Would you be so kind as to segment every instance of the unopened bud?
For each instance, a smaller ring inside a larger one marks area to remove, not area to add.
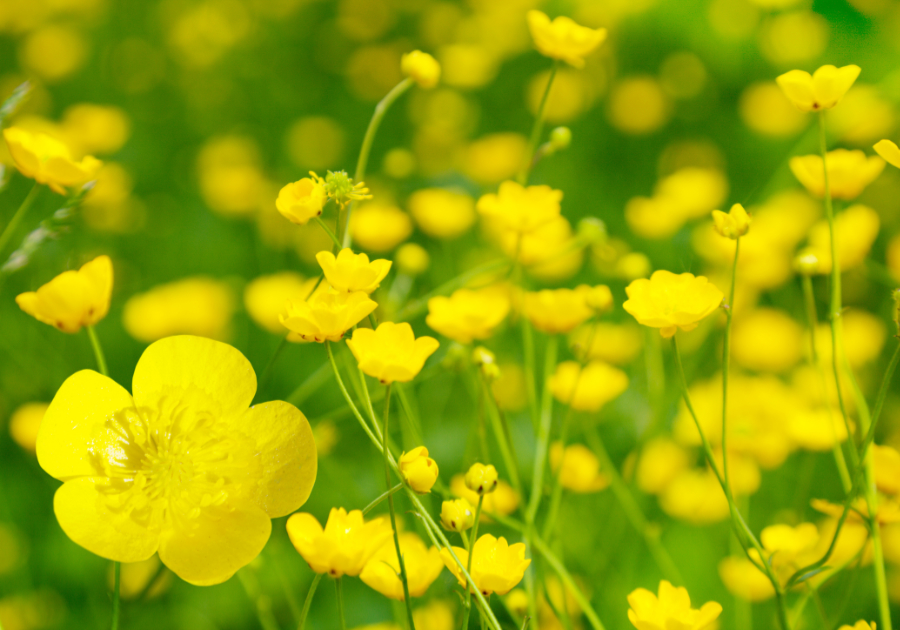
[[[594,217],[586,217],[579,221],[577,228],[578,236],[585,242],[591,244],[597,243],[603,241],[607,235],[607,230],[604,222],[598,218]]]
[[[806,248],[798,253],[794,260],[794,269],[802,275],[811,276],[819,272],[820,262],[818,257],[812,249]]]
[[[570,145],[572,138],[572,131],[567,127],[561,126],[553,129],[550,134],[550,144],[555,151],[566,149]]]
[[[717,233],[724,237],[732,239],[737,239],[747,233],[751,222],[751,218],[741,204],[734,204],[727,214],[721,211],[717,210],[712,211],[712,217],[714,221],[714,227]]]
[[[479,495],[487,494],[492,492],[496,489],[498,482],[498,475],[494,465],[486,465],[479,463],[474,463],[465,475],[465,483],[468,489]]]

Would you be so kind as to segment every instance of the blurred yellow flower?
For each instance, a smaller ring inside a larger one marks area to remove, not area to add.
[[[63,195],[67,194],[66,188],[85,183],[95,177],[99,171],[102,163],[92,156],[86,156],[79,161],[73,160],[69,150],[63,143],[43,133],[32,133],[18,127],[9,127],[3,130],[3,135],[16,167],[21,174],[49,187],[54,191]]]
[[[643,344],[642,336],[640,328],[632,322],[617,324],[606,322],[598,322],[577,328],[569,336],[569,346],[575,356],[584,361],[598,360],[617,365],[625,365],[631,362],[639,353]]]
[[[735,318],[732,334],[732,350],[734,361],[742,367],[759,372],[782,372],[796,365],[803,356],[804,345],[803,328],[786,313],[780,310],[771,308],[759,308]]]
[[[622,78],[613,86],[608,99],[607,114],[609,121],[615,128],[623,133],[633,135],[643,135],[652,133],[663,127],[669,120],[673,107],[670,99],[657,79],[652,76],[639,75]]]
[[[272,192],[261,168],[261,156],[258,144],[250,137],[235,135],[223,135],[212,138],[206,142],[197,155],[197,163],[200,191],[207,206],[214,211],[228,217],[246,216],[256,213],[262,205],[269,205]]]
[[[536,292],[528,292],[524,293],[523,314],[535,328],[547,334],[568,333],[593,316],[595,312],[586,304],[586,297],[591,288],[586,285],[580,285],[575,289],[562,288],[553,290],[547,289]]]
[[[699,609],[692,609],[688,591],[683,587],[675,587],[665,579],[659,583],[658,596],[640,587],[628,595],[629,610],[628,617],[637,630],[672,630],[676,628],[680,630],[711,630],[717,626],[717,620],[722,611],[721,605],[715,602],[707,602]]]
[[[872,444],[872,449],[875,466],[875,482],[879,491],[890,495],[895,495],[900,493],[900,452],[889,446],[885,446]]]
[[[363,291],[352,292],[338,291],[329,287],[321,285],[308,299],[301,301],[289,300],[286,305],[286,310],[280,317],[281,324],[305,340],[321,343],[325,341],[340,341],[345,332],[375,310],[378,305]]]
[[[687,470],[691,462],[688,451],[670,438],[661,436],[649,440],[644,446],[639,457],[635,474],[636,483],[641,490],[649,494],[661,494],[676,477],[683,471]]]
[[[522,134],[507,132],[488,134],[470,143],[463,153],[461,168],[466,174],[475,181],[484,185],[495,184],[514,177],[519,170],[525,157],[525,153],[527,146],[527,140]]]
[[[133,600],[146,591],[146,599],[152,599],[163,594],[171,584],[172,573],[165,571],[159,572],[161,564],[158,555],[153,555],[148,560],[132,563],[125,563],[121,564],[120,585],[121,599]],[[111,591],[114,587],[114,567],[110,565],[107,575],[107,584]]]
[[[33,292],[20,293],[16,298],[16,302],[22,310],[36,319],[67,333],[76,333],[84,326],[92,326],[104,318],[108,312],[113,284],[113,268],[111,259],[104,254],[85,264],[78,270],[65,271]]]
[[[582,26],[565,16],[560,16],[551,21],[545,13],[537,10],[530,10],[526,15],[528,26],[536,48],[543,55],[550,58],[561,60],[577,68],[583,68],[585,64],[585,57],[603,43],[607,36],[606,28],[594,29]]]
[[[450,239],[455,238],[466,232],[475,221],[475,206],[473,198],[464,193],[440,188],[428,188],[417,191],[410,196],[408,203],[411,214],[419,228],[427,235],[441,239]]]
[[[496,513],[502,516],[510,514],[516,510],[520,501],[520,497],[508,483],[501,479],[497,483],[493,492],[484,495],[481,522],[490,521],[485,513]],[[479,494],[471,490],[467,486],[464,474],[458,474],[451,477],[450,490],[453,495],[467,500],[469,504],[475,506],[479,499]]]
[[[746,557],[739,557],[729,556],[720,561],[718,565],[718,572],[721,579],[730,593],[743,600],[755,603],[765,601],[775,596],[775,591],[769,578],[753,564],[751,560]]]
[[[579,444],[572,444],[564,447],[561,442],[554,442],[551,446],[549,454],[551,468],[558,477],[562,487],[577,493],[593,493],[604,489],[609,485],[609,481],[601,471],[599,462],[594,454],[586,446]]]
[[[720,306],[724,295],[704,277],[686,273],[677,275],[665,270],[658,270],[648,279],[639,279],[632,282],[625,290],[629,298],[622,307],[633,316],[640,324],[660,329],[660,334],[665,338],[673,337],[679,327],[685,331],[694,330],[700,321],[712,313]]]
[[[442,503],[441,516],[441,521],[444,528],[451,531],[460,532],[470,529],[474,523],[474,509],[464,497],[459,499],[447,500]]]
[[[332,420],[328,419],[324,419],[319,421],[313,428],[313,433],[318,453],[320,458],[330,454],[339,440],[340,436],[337,428]]]
[[[66,483],[55,494],[54,509],[61,526],[72,540],[96,554],[119,562],[141,562],[157,552],[165,565],[188,583],[203,585],[221,583],[257,556],[270,536],[271,519],[290,514],[307,500],[316,478],[317,461],[312,432],[304,415],[292,405],[278,401],[248,407],[257,391],[253,368],[241,353],[227,344],[197,337],[175,336],[157,342],[146,348],[134,371],[133,396],[112,380],[88,369],[76,373],[63,383],[47,411],[38,436],[37,455],[42,469]]]
[[[654,197],[663,200],[675,208],[678,213],[687,219],[695,219],[707,217],[712,210],[719,207],[727,198],[729,187],[728,181],[722,171],[716,168],[688,166],[681,168],[660,180],[654,189]]]
[[[434,57],[419,50],[415,50],[411,52],[403,54],[401,58],[401,70],[404,75],[412,79],[421,87],[427,89],[433,88],[438,84],[441,74],[441,66]]]
[[[69,106],[63,114],[62,125],[63,133],[77,154],[113,154],[120,150],[129,137],[131,124],[128,116],[120,107],[83,103]]]
[[[465,475],[465,484],[466,488],[477,495],[483,495],[492,493],[498,486],[498,474],[495,467],[489,464],[473,463]]]
[[[349,292],[362,291],[369,295],[376,290],[392,266],[391,260],[379,259],[370,261],[365,253],[355,254],[351,248],[343,248],[336,257],[331,251],[322,251],[317,254],[316,258],[329,284],[336,290]]]
[[[842,313],[844,347],[843,353],[851,368],[858,369],[873,361],[877,360],[881,353],[887,336],[887,331],[884,321],[871,313],[854,308]],[[825,365],[831,365],[832,340],[830,326],[827,322],[822,322],[817,327],[815,333],[815,341],[820,361]]]
[[[527,403],[525,374],[521,366],[514,363],[506,363],[498,366],[499,374],[491,383],[491,391],[499,407],[505,411],[517,411],[523,409]]]
[[[630,199],[627,203],[624,211],[626,222],[633,233],[640,237],[648,239],[660,239],[667,238],[678,232],[684,224],[686,220],[679,208],[671,199],[656,197],[651,198],[638,196]]]
[[[83,66],[88,57],[88,45],[83,34],[74,28],[57,23],[42,24],[27,34],[20,43],[18,54],[20,65],[37,75],[47,83],[53,83],[71,77]]]
[[[477,588],[483,595],[488,596],[495,592],[504,596],[521,581],[531,560],[525,558],[525,543],[508,544],[504,537],[496,538],[488,533],[478,539],[473,545],[470,574]],[[466,588],[467,582],[456,562],[446,548],[441,548],[441,556],[445,565],[457,578],[461,587]],[[469,562],[469,554],[465,549],[453,547],[456,556],[465,567]]]
[[[765,136],[778,137],[787,137],[795,134],[800,131],[806,126],[807,120],[802,112],[797,110],[774,81],[753,83],[745,89],[741,95],[739,103],[739,112],[745,125],[754,131]]]
[[[891,100],[880,86],[856,83],[841,101],[841,107],[829,112],[827,121],[829,133],[833,139],[839,142],[865,146],[877,141],[893,131],[897,124],[897,114]]]
[[[359,367],[365,374],[378,379],[383,384],[389,384],[395,381],[407,382],[413,379],[422,368],[426,359],[437,350],[439,343],[434,338],[426,336],[416,338],[409,323],[382,322],[376,330],[366,328],[357,328],[346,343],[359,363]]]
[[[731,239],[736,239],[744,235],[748,232],[751,222],[751,218],[741,204],[734,204],[727,214],[718,210],[713,210],[712,215],[716,232],[721,236]]]
[[[417,628],[432,630],[454,630],[456,626],[455,623],[455,614],[453,606],[449,602],[442,600],[432,599],[429,603],[414,610],[413,615],[414,623]]]
[[[304,225],[313,218],[321,215],[327,199],[324,183],[320,178],[311,173],[312,178],[303,178],[295,182],[287,184],[280,190],[275,203],[278,211],[291,222],[300,225]]]
[[[9,432],[12,439],[24,450],[35,453],[37,438],[41,424],[49,404],[41,402],[29,402],[21,405],[14,411],[9,419]]]
[[[444,568],[438,547],[427,547],[416,533],[409,532],[399,534],[399,542],[405,568],[410,597],[422,597]],[[387,540],[368,561],[359,576],[363,582],[386,597],[400,601],[404,600],[403,586],[399,576],[400,569],[394,540]]]
[[[399,273],[409,276],[417,276],[422,274],[429,268],[430,262],[430,257],[426,249],[415,243],[410,242],[400,246],[394,254],[394,261],[397,265]]]
[[[855,204],[837,215],[835,219],[835,234],[837,253],[841,271],[846,271],[862,264],[869,253],[879,232],[880,222],[878,213],[867,205]],[[832,266],[830,233],[827,221],[822,219],[811,228],[809,236],[809,250],[818,260],[817,273],[822,274],[830,273]]]
[[[687,469],[680,472],[666,485],[659,498],[659,504],[663,511],[674,518],[696,525],[709,524],[724,521],[730,514],[728,502],[714,473],[708,469]]]
[[[399,244],[409,237],[413,230],[412,222],[408,214],[394,206],[377,203],[368,203],[355,208],[350,216],[349,230],[353,239],[363,249],[377,253],[383,253],[392,250]]]
[[[448,297],[437,296],[428,300],[429,313],[426,318],[427,325],[437,332],[459,343],[468,344],[475,340],[482,340],[492,336],[495,330],[506,317],[510,309],[510,300],[506,293],[494,287],[489,287],[478,290],[459,289]]]
[[[892,141],[884,139],[874,145],[875,151],[886,161],[895,167],[900,168],[900,147]]]
[[[850,65],[839,68],[832,65],[820,66],[811,76],[807,71],[793,70],[779,76],[776,80],[786,95],[796,107],[802,111],[818,111],[832,108],[837,105],[859,76],[861,69],[855,65]]]
[[[403,478],[413,490],[421,494],[429,493],[439,474],[439,470],[435,460],[429,457],[428,449],[422,445],[408,452],[403,452],[397,463]]]
[[[859,150],[836,149],[827,153],[827,163],[830,192],[833,199],[853,200],[880,175],[886,162],[878,156],[867,156]],[[816,198],[824,198],[824,174],[821,155],[807,155],[791,157],[789,165],[796,178]]]
[[[317,282],[316,278],[305,279],[300,274],[290,271],[283,271],[271,275],[259,276],[247,284],[244,290],[244,305],[251,318],[256,324],[274,334],[285,334],[288,330],[281,324],[280,317],[285,308],[285,303],[289,300],[304,300],[308,298]]]
[[[487,193],[478,200],[476,207],[479,213],[485,217],[495,218],[508,229],[521,234],[530,232],[549,222],[559,215],[561,210],[560,205],[563,195],[562,191],[555,190],[545,185],[525,187],[514,181],[509,180],[501,183],[497,193]]]
[[[846,624],[841,626],[838,630],[876,630],[876,622],[868,622],[864,620],[860,620],[852,626]]]
[[[231,317],[235,307],[235,298],[232,288],[224,282],[207,277],[197,276],[157,286],[144,293],[132,296],[125,304],[123,314],[123,324],[127,332],[138,341],[151,342],[174,334],[192,334],[200,336],[221,339],[228,335]]]
[[[392,537],[392,531],[388,520],[382,516],[365,522],[361,510],[353,510],[348,513],[344,508],[332,508],[324,529],[313,515],[306,513],[298,513],[291,515],[286,524],[288,535],[295,548],[316,573],[325,573],[337,579],[344,575],[358,576],[372,557]]]
[[[577,361],[565,361],[558,364],[548,383],[550,389],[556,399],[564,405],[570,405],[574,410],[596,413],[606,404],[621,395],[627,388],[629,384],[628,376],[622,371],[604,362],[595,360],[582,367]]]

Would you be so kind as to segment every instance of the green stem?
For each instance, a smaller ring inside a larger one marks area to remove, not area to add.
[[[311,584],[304,602],[299,621],[298,630],[303,630],[313,599],[315,592],[320,582],[325,574],[317,573],[314,578]]]
[[[394,494],[399,490],[402,489],[404,484],[402,482],[397,484],[382,494],[370,503],[361,511],[364,516],[367,514],[379,504],[390,496]]]
[[[532,326],[526,317],[522,317],[521,322],[523,338],[524,369],[529,410],[534,431],[536,435],[539,430],[540,415],[538,405],[535,378],[535,360],[534,338]]]
[[[483,393],[483,399],[489,400],[486,406],[491,420],[492,428],[499,446],[512,486],[520,496],[522,492],[521,483],[515,457],[513,455],[507,428],[501,418],[499,408],[483,372],[479,369],[480,381]]]
[[[468,543],[468,539],[464,539],[466,543],[468,554],[466,570],[471,574],[471,570],[474,553],[474,548],[477,538],[484,495],[480,494],[476,508],[472,531],[471,544]],[[467,588],[466,591],[465,603],[462,629],[466,630],[468,626],[471,608],[471,589]]]
[[[527,182],[531,171],[534,154],[542,134],[547,104],[550,92],[559,67],[559,61],[554,61],[542,98],[540,102],[532,130],[525,156],[525,160],[519,173],[517,179],[518,183],[524,186]]]
[[[368,436],[377,448],[381,449],[381,444],[366,421],[363,417],[354,403],[340,375],[340,372],[337,366],[331,346],[331,342],[326,341],[325,343],[328,356],[336,379],[340,389],[353,413]]]
[[[9,221],[0,234],[0,254],[2,254],[6,246],[30,208],[38,194],[40,188],[40,184],[36,182],[35,183],[19,207]]]
[[[357,163],[354,179],[355,184],[364,181],[368,160],[377,131],[386,113],[393,103],[412,86],[414,82],[411,78],[406,78],[401,81],[386,95],[379,102],[376,106],[364,137]],[[351,241],[348,228],[350,216],[354,205],[352,201],[348,208],[343,236],[343,248],[350,247]]]
[[[730,488],[727,448],[727,401],[730,360],[731,333],[733,316],[736,281],[736,277],[740,248],[740,236],[735,239],[735,250],[728,301],[726,308],[726,324],[724,333],[723,348],[722,371],[722,418],[721,439],[723,470],[724,483]]]
[[[280,355],[287,346],[288,342],[288,337],[286,334],[281,340],[263,370],[259,379],[258,392],[263,390],[263,388],[267,385],[272,373],[275,364]]]
[[[99,372],[105,376],[109,376],[108,368],[102,348],[93,326],[86,326],[86,328],[98,366]]]
[[[326,233],[329,237],[336,248],[334,252],[336,255],[342,248],[341,242],[334,233],[320,216],[316,216],[314,219]]]
[[[536,446],[532,490],[526,515],[526,522],[529,526],[533,524],[543,495],[543,481],[546,465],[552,419],[552,405],[553,399],[549,384],[554,369],[556,364],[558,340],[555,335],[549,337],[545,350],[545,360],[540,422]]]
[[[342,579],[340,577],[334,580],[336,592],[337,607],[338,609],[340,626],[340,630],[346,630],[346,624],[344,612],[342,585]]]
[[[564,587],[564,592],[567,590],[578,603],[594,630],[605,630],[604,626],[591,605],[588,599],[582,592],[568,571],[560,560],[555,555],[546,543],[540,538],[535,536],[533,540],[534,547],[544,558],[557,574]]]
[[[120,611],[120,586],[121,562],[114,562],[114,585],[112,605],[112,611],[111,630],[118,630]]]

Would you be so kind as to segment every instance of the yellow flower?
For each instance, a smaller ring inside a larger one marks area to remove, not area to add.
[[[715,602],[707,602],[699,610],[691,608],[690,598],[686,589],[682,587],[675,587],[665,579],[659,583],[658,596],[640,587],[628,595],[629,610],[628,617],[632,624],[639,630],[711,630],[717,626],[716,621],[722,611],[722,606]]]
[[[835,217],[835,235],[838,258],[841,271],[846,271],[862,264],[868,254],[879,232],[880,222],[878,213],[870,207],[860,204],[854,204]],[[818,263],[816,269],[819,274],[828,274],[831,270],[832,266],[830,229],[826,220],[821,220],[810,229],[808,251],[816,256]]]
[[[729,515],[729,504],[714,473],[708,469],[687,469],[680,472],[666,485],[659,498],[660,507],[672,517],[696,525],[715,523],[725,520]]]
[[[304,279],[301,275],[291,271],[285,271],[274,274],[258,277],[247,284],[244,291],[244,305],[251,318],[256,324],[274,334],[283,334],[287,331],[280,321],[280,316],[284,309],[285,302],[291,299],[304,300],[308,297],[317,282],[316,278]]]
[[[735,596],[747,601],[755,603],[765,601],[775,596],[775,591],[769,578],[761,571],[746,557],[737,557],[729,556],[720,561],[718,567],[719,575],[729,592]]]
[[[22,310],[39,321],[53,326],[65,333],[76,333],[84,326],[92,326],[104,318],[108,312],[113,284],[113,267],[109,256],[102,255],[83,265],[78,271],[70,270],[57,276],[34,292],[21,293],[15,300]]]
[[[470,574],[477,588],[486,596],[496,593],[504,596],[522,580],[525,571],[532,561],[525,558],[525,543],[508,544],[504,537],[496,538],[489,534],[485,534],[474,543],[473,548]],[[441,556],[444,563],[457,578],[462,587],[466,588],[467,582],[455,560],[446,548],[441,548]],[[468,553],[465,549],[453,547],[456,556],[464,566],[468,565]]]
[[[629,384],[628,376],[622,371],[602,361],[592,361],[583,368],[577,361],[566,361],[558,364],[554,373],[549,380],[549,387],[554,396],[560,403],[571,406],[574,410],[596,413],[607,403],[616,398],[626,390]]]
[[[377,308],[377,304],[363,291],[352,292],[340,291],[322,285],[305,301],[288,301],[285,312],[280,317],[281,323],[287,328],[306,341],[313,341],[321,343],[325,341],[340,341],[345,332],[371,313]]]
[[[127,114],[119,107],[84,103],[80,103],[67,108],[63,115],[62,125],[63,132],[76,153],[83,154],[87,153],[114,154],[126,143],[131,131],[131,123]]]
[[[430,55],[419,50],[415,50],[408,53],[403,54],[401,58],[401,70],[404,75],[411,78],[421,87],[427,89],[433,88],[438,84],[441,73],[441,67],[435,58]]]
[[[443,527],[451,531],[460,532],[470,529],[474,523],[474,509],[467,500],[463,498],[447,500],[442,503],[441,516],[441,520]]]
[[[594,29],[581,26],[566,16],[557,17],[551,22],[548,16],[539,10],[530,10],[527,14],[528,25],[536,47],[541,54],[550,58],[562,60],[577,68],[583,68],[585,64],[584,58],[606,40],[607,32],[606,28]]]
[[[859,150],[836,149],[827,153],[827,165],[831,196],[835,199],[852,200],[859,196],[867,186],[880,175],[886,162],[878,156],[867,156]],[[821,155],[807,155],[791,157],[789,165],[796,178],[814,197],[824,198],[824,175]]]
[[[790,101],[801,111],[819,111],[835,107],[854,83],[860,73],[861,69],[855,65],[850,65],[839,68],[832,65],[826,65],[819,68],[811,75],[807,71],[793,70],[779,76],[776,80]]]
[[[427,325],[437,332],[459,343],[468,344],[475,340],[483,340],[491,336],[510,311],[510,301],[508,295],[497,288],[489,287],[480,290],[460,289],[454,292],[450,297],[438,296],[428,300],[429,313],[426,318]]]
[[[94,178],[102,165],[100,161],[90,155],[77,162],[73,160],[68,148],[61,142],[43,133],[32,133],[17,127],[9,127],[2,132],[17,169],[25,176],[33,179],[37,182],[48,185],[53,191],[63,195],[67,194],[66,187],[80,185]]]
[[[465,486],[472,492],[478,495],[490,494],[498,487],[498,473],[493,465],[485,465],[481,463],[475,463],[470,467],[465,476]]]
[[[399,534],[399,542],[405,568],[410,597],[422,597],[444,568],[440,552],[437,547],[427,547],[418,535],[411,532]],[[403,586],[399,576],[400,569],[394,540],[387,540],[367,562],[359,576],[363,582],[386,597],[400,601],[404,600]]]
[[[873,444],[872,446],[875,465],[875,480],[878,490],[886,494],[895,495],[900,493],[900,452],[891,447]]]
[[[734,204],[727,214],[718,210],[713,210],[712,215],[715,229],[718,234],[726,238],[735,239],[745,235],[748,231],[751,222],[751,218],[741,204]]]
[[[554,442],[550,450],[550,462],[552,470],[558,475],[560,484],[566,489],[579,493],[591,493],[599,491],[609,486],[609,481],[601,471],[599,462],[594,454],[586,446],[579,444],[574,444],[564,447],[561,442]]]
[[[499,480],[494,491],[489,494],[483,494],[483,500],[481,522],[489,522],[488,514],[495,513],[502,516],[510,514],[516,510],[520,501],[520,497],[512,487],[505,481]],[[479,499],[479,494],[469,489],[466,484],[465,475],[458,474],[451,477],[450,490],[453,495],[464,499],[471,505],[476,505]]]
[[[645,444],[640,454],[635,474],[637,486],[644,492],[651,494],[661,494],[678,475],[689,468],[690,462],[688,451],[673,440],[667,437],[658,437],[652,439]]]
[[[852,626],[846,624],[841,626],[838,630],[876,630],[876,626],[875,622],[868,622],[864,620],[860,620]]]
[[[286,528],[291,541],[296,549],[315,572],[326,573],[332,577],[339,578],[344,575],[355,576],[360,575],[369,559],[393,536],[389,522],[382,516],[366,522],[360,510],[353,510],[348,513],[344,508],[332,508],[324,529],[313,515],[306,513],[293,514],[287,521]]]
[[[357,360],[360,368],[364,373],[378,379],[385,385],[395,381],[407,382],[413,379],[423,367],[425,361],[438,347],[438,341],[432,337],[424,336],[416,339],[410,325],[405,323],[382,322],[376,330],[366,328],[357,328],[353,333],[352,338],[347,341],[348,346]]]
[[[784,311],[771,308],[758,308],[735,319],[733,330],[732,349],[734,360],[738,365],[759,372],[782,372],[796,365],[803,356],[804,344],[804,332],[802,327]]]
[[[673,337],[679,327],[685,331],[693,330],[699,322],[717,309],[721,303],[724,295],[704,277],[686,273],[677,275],[665,270],[658,270],[648,279],[639,279],[632,282],[625,290],[629,298],[622,307],[634,317],[640,324],[660,329],[660,334],[665,338]]]
[[[631,321],[618,324],[599,322],[583,326],[578,328],[569,335],[569,345],[574,355],[583,360],[598,360],[618,365],[624,365],[629,363],[639,354],[643,342],[641,328]]]
[[[427,604],[418,608],[413,611],[413,617],[416,628],[432,630],[454,630],[456,626],[454,608],[448,601],[433,599]]]
[[[474,200],[469,195],[459,192],[438,188],[428,188],[416,192],[411,195],[408,202],[411,214],[419,228],[427,235],[441,239],[453,239],[465,233],[472,225],[476,218]]]
[[[335,290],[351,292],[360,291],[370,294],[378,288],[381,282],[386,276],[392,265],[391,260],[381,259],[370,261],[365,253],[356,254],[349,248],[343,248],[336,257],[331,251],[322,251],[317,254],[316,258],[324,273],[326,280]]]
[[[295,182],[287,184],[280,190],[275,203],[278,211],[291,222],[300,225],[304,225],[313,218],[321,215],[327,201],[327,197],[324,182],[314,174],[313,178],[303,178]]]
[[[427,251],[421,246],[415,243],[408,242],[400,246],[394,254],[394,260],[397,265],[399,273],[409,276],[417,276],[422,274],[429,268],[430,262],[430,257]]]
[[[537,292],[528,292],[524,294],[523,313],[535,328],[548,334],[565,333],[570,332],[588,319],[594,314],[593,309],[588,306],[586,299],[591,288],[586,285],[581,285],[574,290],[565,288],[552,290],[548,289]]]
[[[524,187],[514,181],[505,181],[500,184],[497,194],[490,193],[483,195],[476,204],[477,211],[485,217],[497,219],[507,229],[520,233],[528,233],[558,217],[561,211],[560,205],[563,195],[562,191],[555,190],[545,185]]]
[[[353,239],[361,248],[378,253],[388,252],[406,239],[412,232],[412,222],[409,216],[397,207],[378,203],[368,203],[357,208],[350,215],[349,231]]]
[[[874,145],[873,149],[886,161],[896,167],[900,168],[900,147],[892,141],[884,139]]]
[[[32,402],[21,405],[14,411],[9,420],[9,431],[12,438],[19,446],[31,453],[35,452],[37,438],[42,421],[49,405],[42,402]]]
[[[402,454],[398,462],[398,466],[404,479],[412,489],[421,494],[429,493],[439,474],[439,470],[435,460],[429,457],[428,448],[421,446]]]
[[[232,314],[235,307],[235,299],[232,288],[225,282],[205,277],[191,277],[155,287],[144,293],[132,296],[125,304],[123,315],[123,323],[127,332],[138,341],[151,342],[174,334],[190,334],[219,339],[226,337]]]
[[[112,380],[89,370],[78,371],[62,384],[45,415],[37,441],[37,459],[44,470],[57,479],[66,480],[54,497],[54,510],[62,528],[72,540],[97,555],[120,562],[140,562],[158,552],[163,563],[185,581],[200,585],[221,583],[257,556],[270,536],[272,518],[286,516],[307,500],[315,480],[317,464],[312,432],[303,413],[281,400],[249,407],[257,390],[253,367],[241,353],[227,344],[193,336],[175,336],[156,342],[145,350],[134,371],[132,395]]]

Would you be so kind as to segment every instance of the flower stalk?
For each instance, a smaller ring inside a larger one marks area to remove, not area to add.
[[[545,89],[540,102],[525,155],[525,159],[522,168],[517,177],[517,181],[524,186],[527,182],[533,165],[533,158],[543,131],[547,102],[548,102],[551,89],[559,67],[559,61],[555,59]]]
[[[324,575],[317,572],[310,586],[301,611],[298,626],[298,630],[304,630],[305,623],[313,600],[314,595],[319,584]]]
[[[36,182],[32,187],[19,207],[9,221],[0,234],[0,254],[2,254],[6,246],[30,208],[37,196],[40,188],[40,184]]]

